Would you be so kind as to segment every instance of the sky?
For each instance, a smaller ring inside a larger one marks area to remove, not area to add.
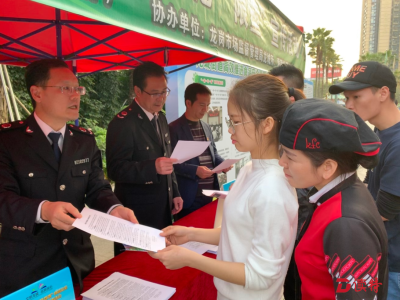
[[[303,27],[305,32],[312,32],[313,29],[320,27],[328,30],[332,30],[331,36],[335,39],[333,46],[337,54],[341,55],[343,65],[342,76],[346,75],[354,63],[358,62],[359,58],[361,23],[362,0],[269,0],[278,8],[295,24]],[[315,65],[311,63],[312,59],[307,55],[305,71],[305,79],[310,77],[311,68],[315,68]],[[305,52],[308,53],[308,47]]]

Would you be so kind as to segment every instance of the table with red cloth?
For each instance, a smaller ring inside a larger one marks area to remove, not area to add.
[[[176,293],[169,299],[174,300],[185,300],[190,299],[213,300],[217,298],[217,291],[214,285],[212,276],[196,269],[185,267],[178,270],[167,270],[160,261],[152,258],[145,252],[126,251],[94,269],[83,281],[84,287],[83,292],[87,291],[95,285],[115,272],[118,272],[155,283],[176,288]],[[190,226],[200,228],[213,228],[218,200],[213,202],[175,222],[174,225]],[[82,299],[79,293],[79,287],[75,287],[75,291],[76,299]],[[205,253],[204,255],[211,258],[215,258],[215,254]]]

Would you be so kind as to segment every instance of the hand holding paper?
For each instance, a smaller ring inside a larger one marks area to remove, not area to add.
[[[144,225],[134,224],[128,221],[85,207],[81,212],[82,218],[74,220],[73,226],[98,237],[143,249],[156,252],[157,251],[166,248],[165,238],[160,236],[161,231]]]
[[[171,159],[177,159],[177,161],[173,164],[182,163],[190,159],[198,156],[202,154],[209,145],[211,143],[208,141],[187,141],[179,140],[172,154],[171,155]]]

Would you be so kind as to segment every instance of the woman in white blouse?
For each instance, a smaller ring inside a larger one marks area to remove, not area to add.
[[[177,269],[187,266],[201,270],[214,276],[214,282],[218,292],[218,299],[281,299],[283,295],[283,284],[294,245],[297,226],[297,217],[298,205],[295,190],[289,184],[279,164],[279,144],[278,135],[284,111],[290,104],[288,89],[280,80],[270,75],[259,74],[250,76],[235,84],[229,95],[228,112],[230,118],[227,122],[232,141],[238,151],[250,152],[252,160],[242,168],[236,181],[225,201],[221,228],[209,229],[201,229],[178,226],[170,226],[164,229],[161,235],[166,237],[170,246],[156,253],[149,253],[153,257],[158,259],[169,269]],[[219,245],[217,260],[203,256],[184,248],[176,246],[190,241],[195,241]]]

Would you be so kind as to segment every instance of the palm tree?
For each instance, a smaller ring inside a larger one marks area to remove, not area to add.
[[[332,68],[331,81],[331,82],[333,85],[334,71],[336,68],[342,69],[342,64],[339,63],[342,61],[340,55],[336,54],[335,50],[334,49],[330,49],[330,51],[329,50],[327,54],[326,77],[326,84],[328,84],[329,83],[328,78],[329,80],[328,72],[329,68]]]
[[[305,42],[309,44],[310,50],[308,54],[314,60],[312,61],[316,66],[316,96],[319,97],[320,95],[319,91],[321,83],[323,88],[323,77],[321,81],[320,75],[321,67],[324,71],[326,63],[325,54],[332,45],[334,39],[331,37],[329,37],[331,30],[327,30],[324,28],[318,28],[313,30],[313,34],[307,32]]]

